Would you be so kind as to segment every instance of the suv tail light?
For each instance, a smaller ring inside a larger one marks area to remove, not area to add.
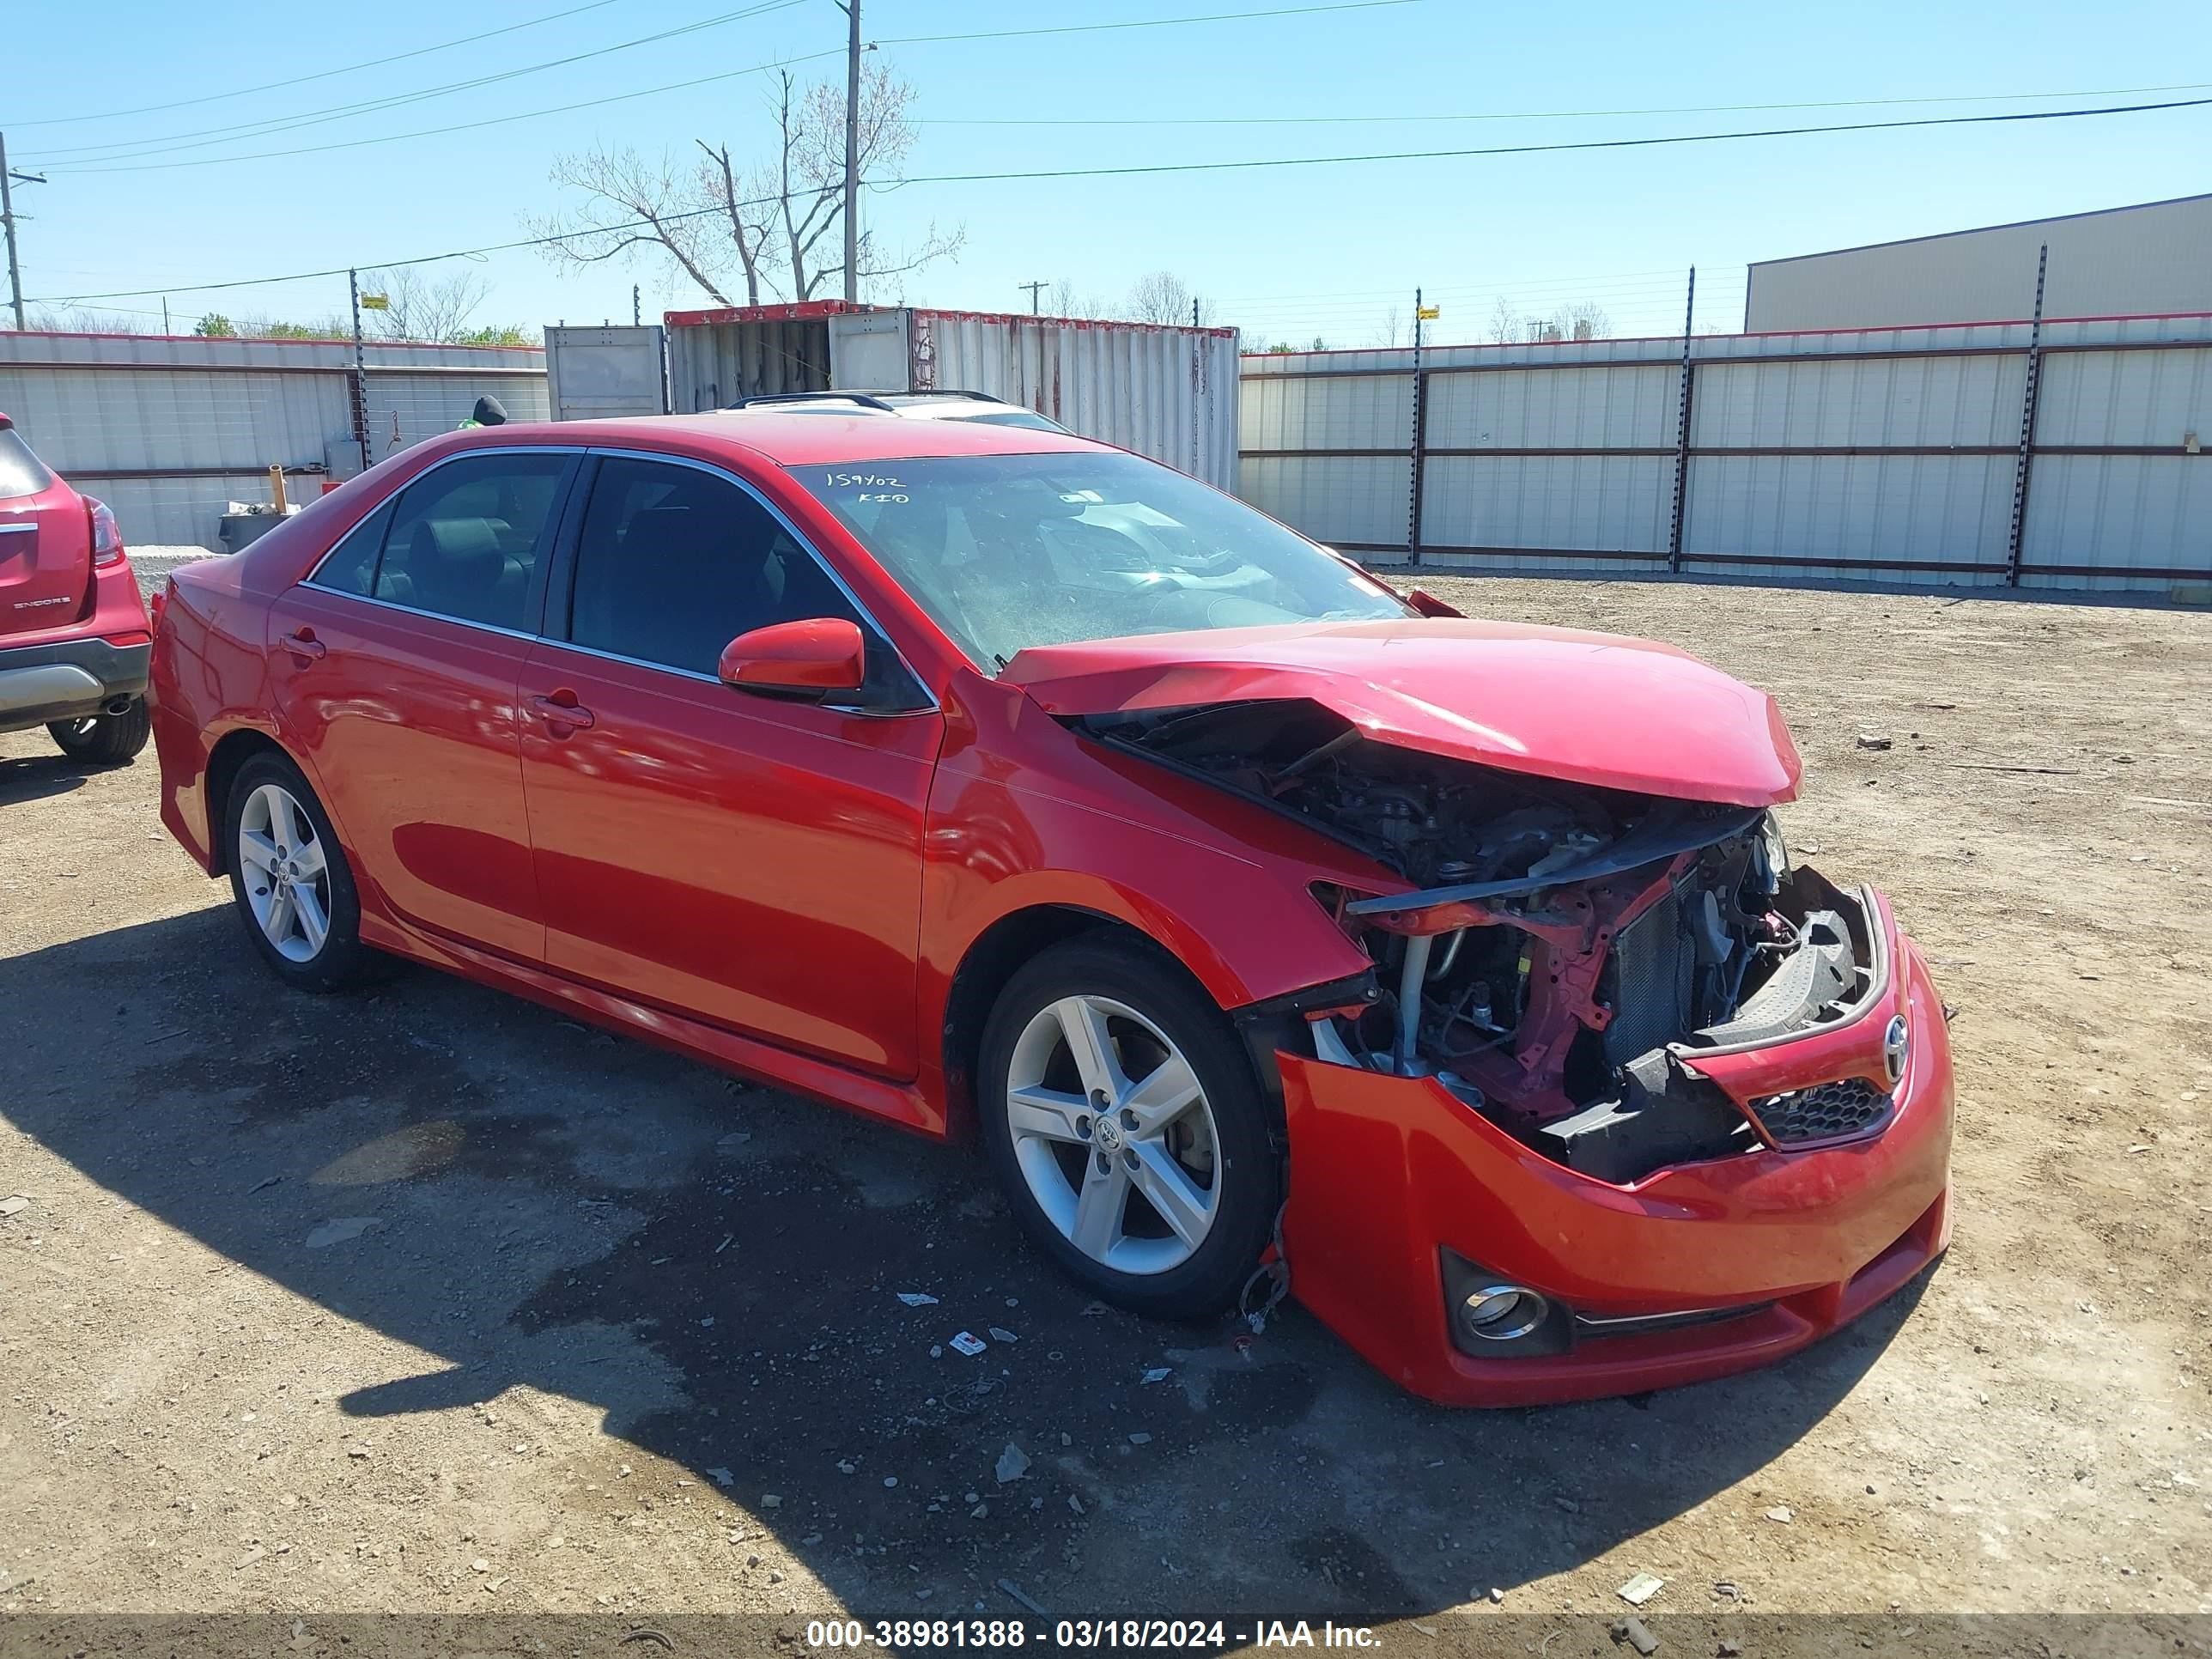
[[[125,550],[117,520],[110,508],[103,501],[87,496],[86,500],[91,540],[92,562],[95,567],[113,565],[125,557]]]

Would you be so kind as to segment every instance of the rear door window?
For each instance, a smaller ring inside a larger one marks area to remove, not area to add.
[[[532,578],[552,526],[572,457],[564,452],[507,453],[462,458],[437,467],[401,493],[385,538],[372,589],[374,597],[456,620],[515,631],[526,631]]]
[[[308,578],[310,584],[333,591],[366,597],[373,591],[378,560],[396,505],[396,498],[386,501],[338,542]]]

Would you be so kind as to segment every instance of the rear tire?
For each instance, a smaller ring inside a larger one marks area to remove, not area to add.
[[[128,763],[143,749],[149,735],[149,718],[145,699],[142,696],[134,699],[121,714],[102,714],[76,720],[52,722],[47,726],[51,737],[69,759],[89,766],[113,766]]]
[[[337,834],[303,775],[288,757],[265,751],[246,761],[233,781],[224,816],[223,854],[229,869],[234,903],[252,945],[274,974],[293,986],[313,993],[335,992],[360,981],[374,964],[374,953],[360,941],[358,895]]]
[[[1279,1162],[1272,1142],[1271,1115],[1249,1054],[1227,1018],[1161,955],[1133,945],[1096,938],[1072,939],[1042,952],[1015,974],[996,1004],[986,1030],[977,1074],[977,1108],[988,1155],[1025,1231],[1065,1273],[1108,1301],[1143,1315],[1200,1320],[1232,1305],[1267,1249],[1281,1197]]]

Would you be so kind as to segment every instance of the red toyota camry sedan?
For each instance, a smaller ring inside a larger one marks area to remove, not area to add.
[[[1278,1281],[1406,1388],[1451,1403],[1522,1403],[1638,1390],[1739,1370],[1805,1346],[1899,1287],[1946,1247],[1953,1095],[1944,1014],[1922,958],[1878,894],[1791,863],[1769,809],[1794,796],[1800,762],[1771,700],[1669,647],[1468,618],[1388,586],[1227,495],[1132,454],[1055,432],[848,415],[741,412],[457,432],[390,459],[236,555],[178,572],[157,623],[151,690],[166,824],[211,876],[228,877],[246,933],[272,972],[305,990],[337,990],[379,951],[424,962],[928,1136],[977,1135],[1036,1246],[1100,1297],[1159,1316],[1200,1317]]]

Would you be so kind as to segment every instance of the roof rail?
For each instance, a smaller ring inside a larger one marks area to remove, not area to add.
[[[973,390],[954,388],[914,390],[886,388],[872,390],[819,390],[758,395],[739,398],[720,407],[725,410],[759,407],[826,403],[845,404],[885,412],[896,412],[892,398],[920,400],[931,398],[964,399],[1021,408],[994,395]]]
[[[845,403],[886,412],[895,412],[893,406],[880,394],[858,391],[806,391],[775,394],[762,394],[737,399],[720,407],[726,410],[776,405],[799,404],[826,401]]]

